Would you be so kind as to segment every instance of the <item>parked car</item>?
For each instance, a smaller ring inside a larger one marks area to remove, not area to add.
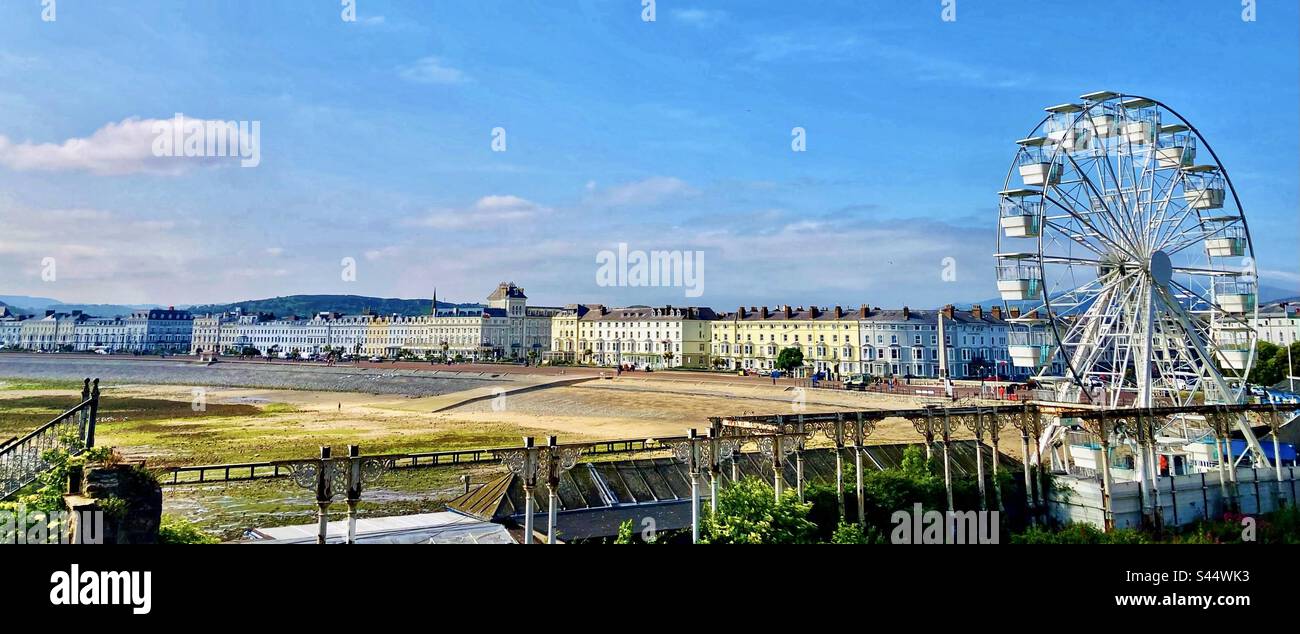
[[[372,356],[370,357],[369,357],[368,361],[372,363],[382,363],[384,359],[378,356]]]
[[[869,385],[871,378],[870,374],[853,374],[844,381],[844,387],[847,389],[859,389]]]

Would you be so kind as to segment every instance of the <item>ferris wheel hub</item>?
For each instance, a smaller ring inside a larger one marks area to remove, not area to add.
[[[1168,287],[1173,277],[1173,266],[1171,257],[1164,250],[1158,250],[1151,255],[1148,271],[1154,281],[1162,287]]]

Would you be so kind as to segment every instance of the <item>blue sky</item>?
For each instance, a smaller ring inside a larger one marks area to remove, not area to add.
[[[991,297],[996,201],[1018,140],[1039,121],[1043,108],[1101,88],[1153,96],[1176,108],[1210,140],[1234,180],[1250,222],[1263,284],[1299,289],[1300,19],[1294,2],[1260,0],[1256,22],[1243,21],[1238,0],[1076,2],[958,0],[956,22],[941,21],[942,2],[656,2],[656,21],[643,22],[640,0],[547,3],[356,0],[357,21],[341,21],[339,0],[194,2],[57,1],[56,21],[42,22],[40,0],[0,2],[0,291],[82,302],[189,304],[304,292],[427,297],[435,285],[448,300],[479,301],[499,280],[514,280],[538,303],[694,303],[729,309],[741,304],[936,305]],[[139,124],[179,113],[202,119],[261,122],[261,164],[251,169],[227,160],[161,164],[138,156]],[[704,295],[688,301],[681,288],[607,288],[596,285],[596,253],[621,243],[633,249],[702,250],[705,254]],[[807,152],[791,152],[791,128],[807,130]],[[492,129],[506,130],[507,152],[492,152]],[[957,282],[940,279],[945,257],[956,258]],[[357,261],[355,282],[339,275],[344,257]],[[57,278],[41,280],[45,257],[56,258]]]

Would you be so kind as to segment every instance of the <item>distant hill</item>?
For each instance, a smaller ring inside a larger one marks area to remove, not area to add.
[[[1262,303],[1270,303],[1280,301],[1295,301],[1300,294],[1300,289],[1290,289],[1261,284],[1259,291],[1259,301]]]
[[[164,308],[153,304],[129,305],[103,304],[69,304],[50,298],[26,296],[16,296],[0,295],[0,303],[8,306],[15,312],[30,315],[43,315],[45,310],[52,309],[61,312],[71,312],[75,310],[80,310],[89,315],[105,317],[127,316],[136,310],[154,308]]]
[[[189,309],[194,314],[226,312],[239,308],[248,313],[272,313],[278,316],[311,316],[321,312],[338,312],[348,314],[360,314],[368,309],[371,313],[383,315],[395,314],[409,316],[429,314],[431,301],[420,299],[381,298],[351,295],[292,295],[280,297],[244,301],[227,304],[192,305]],[[438,301],[439,308],[472,308],[482,305],[474,303],[464,303],[460,304]]]
[[[63,303],[61,301],[50,298],[41,297],[0,295],[0,302],[5,304],[16,310],[20,308],[27,309],[28,312],[38,310],[42,310],[48,305],[58,305]]]

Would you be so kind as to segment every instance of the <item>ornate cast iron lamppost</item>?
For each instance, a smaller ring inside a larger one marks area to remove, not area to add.
[[[1022,465],[1024,474],[1026,509],[1032,521],[1037,503],[1037,495],[1030,467],[1029,434],[1031,430],[1030,417],[1030,408],[1028,402],[1022,406],[1020,414],[1012,419],[1013,426],[1021,432],[1022,456]],[[1106,443],[1104,435],[1102,443]]]
[[[675,459],[683,463],[687,466],[691,484],[691,511],[692,543],[698,543],[700,534],[700,501],[699,480],[702,460],[706,459],[705,456],[712,453],[709,439],[700,437],[696,429],[691,427],[688,432],[686,440],[669,443]]]
[[[347,536],[347,543],[351,544],[356,543],[356,523],[358,515],[358,506],[364,486],[375,481],[386,471],[390,464],[383,460],[375,458],[361,458],[359,445],[350,445],[349,449],[346,486],[348,513]]]
[[[559,479],[564,472],[575,466],[584,448],[570,446],[562,447],[557,444],[557,438],[549,435],[547,446],[541,452],[540,468],[546,469],[545,473],[548,491],[547,534],[547,544],[555,544],[557,539],[556,524],[558,506],[558,495]]]
[[[949,453],[951,438],[951,432],[948,415],[948,409],[944,407],[944,413],[942,419],[936,420],[934,414],[937,407],[933,406],[927,406],[924,418],[911,418],[914,429],[926,437],[927,460],[933,459],[933,446],[936,432],[940,434],[943,441],[943,463],[946,495],[949,511],[955,510],[952,489],[950,471]]]
[[[855,461],[855,472],[857,504],[858,525],[865,527],[864,475],[863,470],[863,456],[865,452],[865,440],[875,429],[875,421],[864,420],[862,412],[858,412],[853,428],[852,439]]]
[[[761,453],[772,461],[774,484],[775,499],[779,503],[784,493],[784,474],[785,458],[796,450],[804,438],[802,434],[773,433],[756,436],[756,442]]]
[[[985,485],[983,459],[983,442],[985,427],[984,412],[977,407],[974,414],[963,417],[964,426],[975,434],[976,442],[976,460],[978,489],[980,498],[979,502],[981,510],[987,510],[986,489]],[[995,465],[997,457],[995,453],[994,460]]]
[[[1100,467],[1102,479],[1102,491],[1103,519],[1104,528],[1107,532],[1113,529],[1112,497],[1112,481],[1110,471],[1110,434],[1113,428],[1112,423],[1108,420],[1105,410],[1098,412],[1096,419],[1089,416],[1080,417],[1081,422],[1088,431],[1098,437],[1101,446]],[[1016,427],[1024,431],[1023,422],[1016,422]],[[1028,472],[1026,472],[1026,483],[1028,484]],[[1028,492],[1025,497],[1029,503]]]
[[[707,455],[711,494],[710,502],[711,512],[716,515],[718,508],[718,499],[720,491],[721,469],[723,461],[729,460],[732,464],[733,476],[733,482],[738,480],[738,461],[743,438],[724,435],[721,423],[718,419],[712,419],[710,429],[706,432],[709,439],[709,448]]]
[[[314,491],[318,508],[318,523],[317,544],[324,544],[327,538],[328,510],[335,495],[341,492],[345,493],[348,507],[348,517],[346,543],[355,543],[357,511],[364,485],[373,482],[386,470],[387,465],[381,459],[361,458],[359,446],[351,444],[348,456],[344,458],[332,458],[331,447],[320,447],[320,458],[315,460],[293,461],[284,464],[290,478],[297,486]]]
[[[327,533],[328,510],[336,491],[346,488],[346,470],[338,468],[331,456],[331,448],[323,445],[320,449],[320,458],[316,460],[293,462],[287,465],[290,476],[298,487],[314,490],[318,509],[318,521],[317,544],[326,544]]]
[[[523,448],[504,451],[502,460],[507,468],[511,473],[520,478],[524,490],[525,504],[524,544],[533,544],[534,508],[533,490],[535,486],[540,460],[540,448],[535,447],[534,437],[523,437]]]
[[[984,427],[987,429],[992,447],[992,479],[996,506],[1000,512],[1005,511],[998,474],[1000,459],[1000,452],[999,443],[1001,431],[1005,426],[1005,422],[996,411],[992,411],[984,420]]]

